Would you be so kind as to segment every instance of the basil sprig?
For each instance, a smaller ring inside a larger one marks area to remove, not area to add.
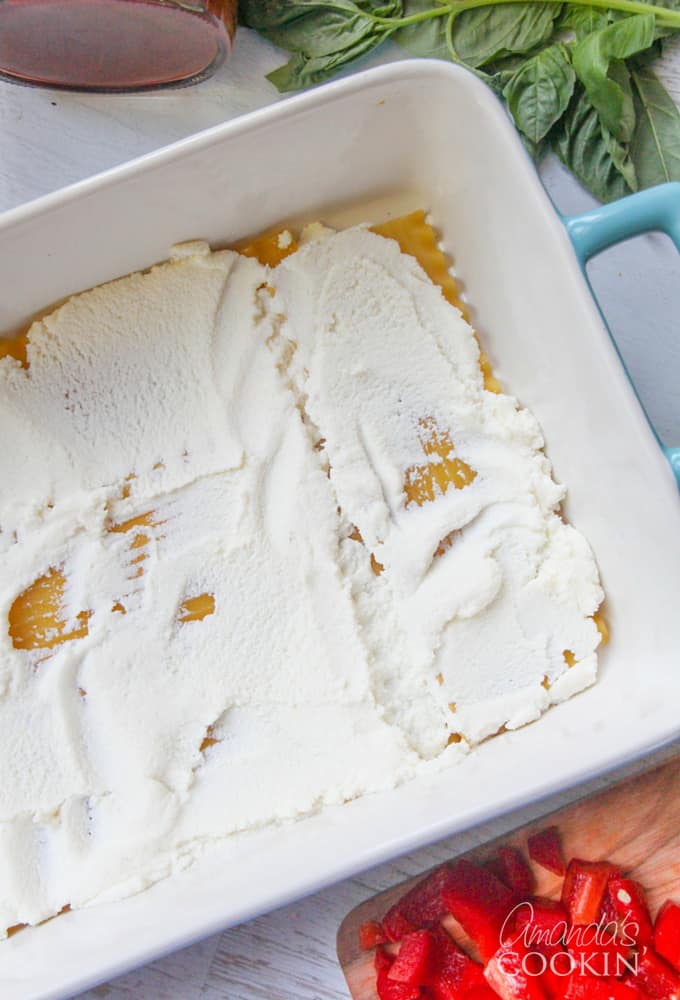
[[[469,67],[503,98],[528,149],[537,160],[551,149],[594,195],[604,201],[669,180],[680,180],[680,112],[650,67],[666,37],[680,30],[680,0],[651,3],[640,0],[528,0],[322,0],[240,0],[240,20],[291,54],[289,61],[268,76],[280,91],[298,90],[330,78],[344,66],[391,38],[415,55],[451,60]]]

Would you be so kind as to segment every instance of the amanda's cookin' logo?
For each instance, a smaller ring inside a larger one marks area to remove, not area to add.
[[[549,971],[556,976],[565,977],[573,973],[586,976],[618,978],[629,972],[636,976],[638,970],[638,954],[631,951],[639,938],[640,928],[636,921],[627,916],[614,923],[603,916],[598,923],[585,926],[569,926],[566,920],[557,918],[551,927],[538,926],[531,901],[525,901],[517,905],[507,916],[500,933],[502,950],[498,957],[499,966],[506,972],[517,971],[518,965],[527,976],[540,976]]]

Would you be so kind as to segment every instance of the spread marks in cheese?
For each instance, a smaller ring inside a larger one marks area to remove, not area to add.
[[[0,929],[40,922],[63,908],[128,895],[162,877],[216,839],[390,788],[428,767],[456,760],[499,731],[518,728],[594,681],[604,625],[597,612],[603,597],[593,556],[585,539],[558,515],[564,489],[555,483],[536,419],[500,389],[461,309],[459,294],[433,230],[418,213],[371,231],[363,226],[337,233],[311,225],[299,240],[285,230],[254,242],[248,252],[214,251],[199,241],[176,248],[171,261],[81,294],[40,318],[0,362],[0,613],[7,624],[0,636]]]

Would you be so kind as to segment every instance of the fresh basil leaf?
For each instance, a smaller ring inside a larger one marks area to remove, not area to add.
[[[578,41],[596,31],[607,26],[608,22],[607,11],[598,8],[568,4],[565,8],[559,22],[559,27],[564,29],[573,31]]]
[[[496,72],[488,75],[487,80],[488,85],[499,98],[502,98],[504,89],[512,75],[505,72]]]
[[[295,53],[287,63],[267,74],[267,79],[282,93],[295,91],[318,84],[331,78],[348,63],[371,51],[384,39],[382,35],[369,34],[352,45],[339,51],[317,56],[308,56],[303,53]]]
[[[376,18],[399,17],[402,11],[401,0],[376,3],[368,0],[250,0],[241,0],[241,22],[255,28],[273,43],[293,53],[290,61],[267,76],[280,91],[296,90],[328,79],[347,63],[368,52],[382,42],[389,34],[390,28]]]
[[[661,39],[657,38],[650,48],[638,54],[627,61],[627,66],[631,69],[638,67],[646,67],[650,65],[662,56],[663,50],[663,43]],[[672,32],[678,29],[662,29]],[[657,36],[659,30],[657,27]]]
[[[622,61],[649,48],[653,44],[655,36],[655,16],[651,14],[639,14],[618,21],[594,32],[584,38],[575,45],[573,51],[573,65],[577,75],[583,84],[590,101],[597,110],[603,123],[616,139],[624,143],[631,140],[635,124],[635,113],[631,91]]]
[[[446,40],[446,26],[447,18],[443,16],[419,22],[397,30],[391,38],[405,48],[410,54],[420,57],[428,57],[449,60],[450,56]],[[435,5],[436,0],[403,0],[403,16],[410,16],[426,10],[431,10]]]
[[[335,54],[373,35],[381,38],[385,28],[374,18],[401,15],[401,3],[397,0],[391,3],[378,5],[352,0],[295,0],[291,3],[284,0],[241,0],[241,14],[243,23],[256,29],[274,44],[282,48],[311,57]]]
[[[568,50],[564,44],[558,43],[547,47],[525,61],[506,86],[503,92],[508,107],[518,128],[533,143],[540,142],[568,107],[575,86],[576,76],[570,61]]]
[[[350,18],[360,15],[386,17],[401,16],[402,6],[400,0],[385,0],[381,3],[370,0],[239,0],[239,19],[242,24],[269,36],[278,31],[281,47],[299,48],[302,41],[313,43],[312,29],[319,26],[322,20],[335,17]],[[284,45],[287,40],[291,46]]]
[[[625,143],[629,142],[635,128],[635,111],[633,103],[632,85],[630,73],[627,62],[623,60],[615,60],[610,64],[608,79],[618,90],[623,96],[623,106],[620,119],[618,119],[616,129],[610,129],[618,140]],[[602,110],[598,108],[601,120],[609,129],[610,123],[607,119],[608,115],[603,115]]]
[[[673,100],[653,72],[647,68],[639,68],[632,73],[637,122],[630,149],[640,188],[646,188],[668,181],[680,181],[680,114]]]
[[[637,190],[637,180],[634,167],[626,147],[615,139],[602,123],[596,109],[590,101],[583,87],[578,85],[566,112],[550,134],[552,147],[562,161],[591,192],[602,201],[611,201]]]
[[[526,53],[546,43],[553,33],[554,23],[562,7],[555,3],[528,2],[524,3],[505,3],[474,8],[462,12],[456,16],[453,29],[453,41],[456,52],[462,61],[473,67],[480,67],[511,54]]]

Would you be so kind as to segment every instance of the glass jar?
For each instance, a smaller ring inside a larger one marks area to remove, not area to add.
[[[0,77],[23,83],[67,89],[108,92],[146,90],[197,82],[211,75],[229,53],[236,23],[236,0],[0,0]]]

